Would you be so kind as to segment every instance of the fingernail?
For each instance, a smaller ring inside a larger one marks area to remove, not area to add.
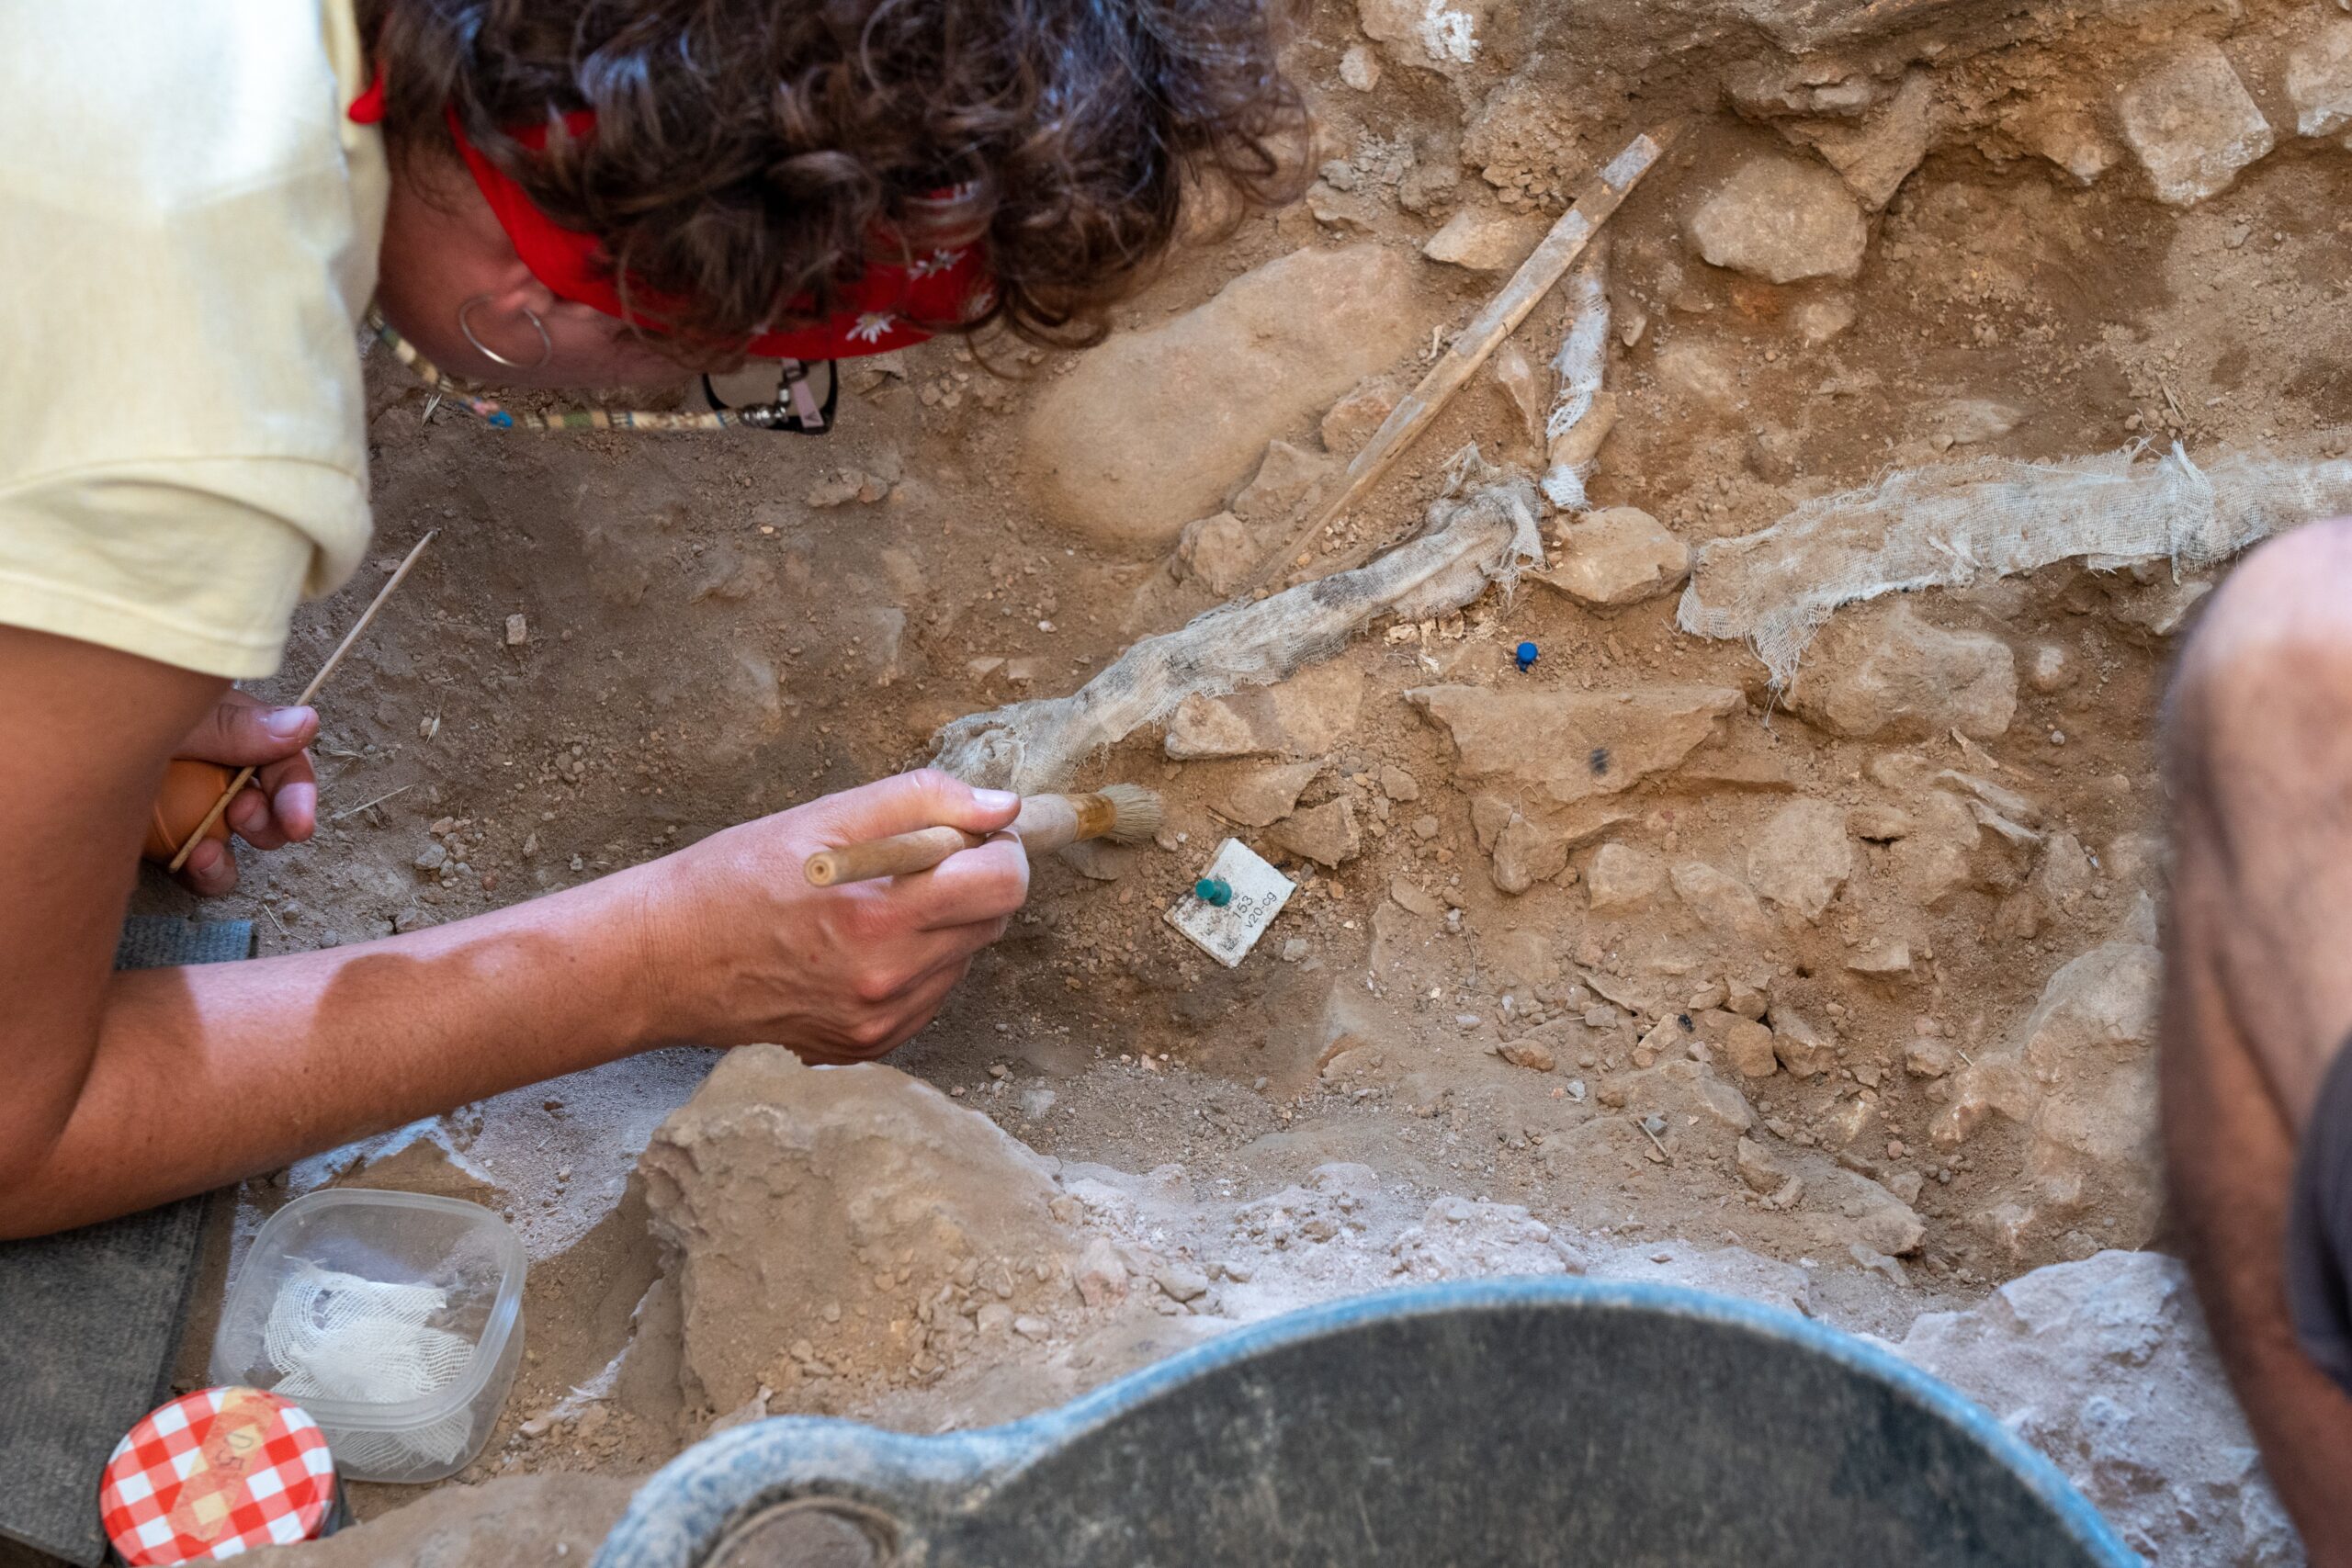
[[[313,710],[306,706],[291,706],[274,709],[263,716],[264,728],[273,738],[283,740],[298,739],[314,719]]]
[[[978,789],[974,792],[975,802],[983,809],[992,811],[1001,811],[1014,808],[1019,805],[1021,797],[1014,792],[991,789]]]

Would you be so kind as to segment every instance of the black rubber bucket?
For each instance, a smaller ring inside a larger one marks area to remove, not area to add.
[[[1948,1387],[1869,1344],[1788,1314],[1679,1289],[1547,1280],[1466,1283],[1402,1291],[1321,1306],[1233,1332],[1052,1411],[985,1431],[915,1438],[832,1419],[774,1418],[698,1444],[648,1481],[599,1553],[595,1568],[1432,1568],[1560,1563],[1589,1568],[2120,1568],[2139,1562],[2056,1470]]]

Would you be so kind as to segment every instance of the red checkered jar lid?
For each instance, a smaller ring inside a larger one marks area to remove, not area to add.
[[[336,1495],[335,1471],[327,1443],[311,1416],[284,1397],[247,1387],[214,1387],[176,1398],[143,1417],[118,1445],[104,1472],[98,1497],[104,1526],[117,1551],[131,1568],[220,1560],[258,1548],[310,1540],[323,1531]]]

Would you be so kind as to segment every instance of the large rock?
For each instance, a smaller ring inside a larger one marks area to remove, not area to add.
[[[1187,524],[1180,533],[1175,558],[1183,573],[1203,584],[1212,594],[1226,595],[1237,590],[1276,542],[1270,529],[1262,534],[1228,510]]]
[[[1896,1258],[1917,1252],[1925,1240],[1925,1224],[1917,1213],[1878,1182],[1849,1169],[1821,1169],[1809,1179],[1807,1209],[1818,1216],[1809,1227],[1829,1243],[1859,1244],[1873,1251]]]
[[[1647,513],[1634,507],[1613,507],[1592,512],[1565,529],[1556,557],[1547,570],[1532,574],[1536,580],[1586,603],[1601,606],[1629,604],[1654,597],[1679,585],[1689,573],[1690,555],[1687,545]]]
[[[1360,852],[1361,837],[1351,796],[1343,795],[1288,817],[1269,829],[1266,837],[1283,850],[1329,868],[1336,868]]]
[[[1386,367],[1426,340],[1427,327],[1408,256],[1376,245],[1295,252],[1242,275],[1210,300],[1161,326],[1117,334],[1086,354],[1037,398],[1023,427],[1022,466],[1035,502],[1048,518],[1106,546],[1152,553],[1169,548],[1187,522],[1214,513],[1273,437],[1304,425],[1364,377]]]
[[[1736,876],[1702,862],[1691,861],[1674,865],[1669,877],[1677,895],[1707,929],[1722,939],[1747,943],[1760,942],[1770,936],[1774,929],[1752,889]]]
[[[1166,755],[1180,760],[1236,757],[1268,753],[1306,757],[1329,751],[1353,728],[1361,706],[1364,682],[1361,672],[1343,660],[1335,660],[1306,669],[1287,681],[1216,698],[1189,697],[1170,718],[1165,741]]]
[[[2296,132],[2305,137],[2327,136],[2352,125],[2352,21],[2337,18],[2321,22],[2316,37],[2297,46],[2288,56],[2285,81],[2287,96],[2297,115]]]
[[[2158,200],[2179,207],[2190,207],[2230,187],[2240,171],[2268,152],[2275,142],[2272,130],[2220,48],[2206,39],[2189,39],[2177,46],[2160,64],[2118,93],[2118,111],[2124,141],[2146,169]]]
[[[2123,152],[2101,129],[2100,118],[2086,106],[2069,97],[2030,99],[2014,109],[2006,122],[2008,130],[2023,148],[2054,164],[2079,185],[2090,186],[2122,159]]]
[[[938,1364],[963,1320],[954,1307],[975,1296],[1041,1314],[1068,1303],[1080,1240],[1051,1209],[1059,1193],[1045,1161],[983,1116],[887,1066],[808,1068],[782,1047],[757,1045],[730,1051],[691,1100],[660,1126],[640,1160],[654,1231],[673,1254],[669,1275],[680,1297],[686,1396],[723,1414],[751,1402],[763,1385],[780,1388],[812,1360],[831,1377],[898,1381]]]
[[[1813,643],[1788,699],[1797,713],[1836,734],[1853,739],[1922,739],[1940,736],[1952,728],[1981,740],[2006,733],[2018,704],[2016,659],[2007,643],[1984,633],[1948,631],[1921,619],[1905,598],[1889,604],[1840,613]]]
[[[1815,163],[1776,154],[1750,158],[1690,212],[1687,226],[1692,243],[1707,262],[1780,284],[1817,276],[1852,278],[1859,274],[1869,235],[1857,198],[1836,173]]]
[[[1663,684],[1611,694],[1545,689],[1506,693],[1485,687],[1446,685],[1414,689],[1404,694],[1430,720],[1447,730],[1455,747],[1457,777],[1466,780],[1503,778],[1543,790],[1557,802],[1568,804],[1624,790],[1646,777],[1670,769],[1716,732],[1721,719],[1743,706],[1743,696],[1736,688]]]
[[[1328,453],[1309,451],[1285,440],[1271,441],[1253,476],[1233,497],[1231,511],[1243,522],[1270,531],[1269,547],[1287,530],[1268,525],[1287,523],[1338,466],[1338,460]]]
[[[1566,869],[1568,849],[1566,837],[1514,812],[1496,838],[1491,852],[1490,877],[1499,890],[1514,896],[1524,893],[1536,882],[1556,877]]]
[[[1423,254],[1431,260],[1477,272],[1506,272],[1521,265],[1544,236],[1548,225],[1540,216],[1530,217],[1464,208],[1456,211],[1422,246]]]
[[[1956,894],[1970,888],[1995,890],[1978,863],[1984,856],[1984,828],[1966,804],[1950,793],[1933,790],[1921,797],[1905,835],[1894,844],[1888,863],[1891,874],[1909,907],[1941,909]]]
[[[1667,866],[1664,857],[1655,852],[1614,840],[1603,844],[1591,860],[1585,875],[1590,908],[1596,914],[1642,909],[1656,900],[1667,883]]]
[[[1291,814],[1302,791],[1323,768],[1319,760],[1251,769],[1229,784],[1222,795],[1210,802],[1214,810],[1230,820],[1250,827],[1266,827]]]
[[[1955,1386],[2059,1466],[2135,1551],[2164,1568],[2283,1568],[2304,1561],[2300,1542],[2260,1465],[2254,1439],[2231,1393],[2181,1262],[2158,1253],[2109,1250],[2086,1259],[2039,1269],[2010,1281],[1972,1311],[1922,1314],[1894,1351]]]
[[[1400,63],[1453,72],[1476,60],[1482,44],[1482,33],[1494,0],[1356,0],[1359,23],[1368,36],[1383,43]]]
[[[2056,1248],[2086,1254],[2097,1243],[2141,1247],[2154,1235],[2159,1215],[2155,1035],[2160,975],[2159,950],[2133,935],[2096,947],[2057,970],[2008,1047],[1981,1054],[1955,1077],[1951,1100],[1930,1125],[1931,1137],[1941,1146],[1957,1147],[1996,1117],[2024,1130],[2027,1145],[2022,1170],[1985,1210],[1981,1222],[2018,1257]],[[2095,1217],[2115,1222],[2089,1232],[2074,1228]]]
[[[1892,97],[1860,123],[1838,120],[1814,121],[1792,130],[1837,169],[1870,211],[1883,209],[1902,183],[1923,161],[1937,129],[1933,79],[1926,70],[1908,73]]]
[[[1817,919],[1853,870],[1844,810],[1827,801],[1802,797],[1782,807],[1764,826],[1750,849],[1747,865],[1749,884],[1757,894],[1811,922]]]
[[[313,1544],[265,1550],[246,1560],[259,1565],[318,1568],[504,1568],[520,1563],[588,1563],[637,1491],[639,1476],[557,1472],[499,1477],[478,1485],[450,1484],[420,1491],[409,1501]]]

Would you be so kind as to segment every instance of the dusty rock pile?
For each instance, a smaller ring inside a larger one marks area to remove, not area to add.
[[[929,1087],[885,1066],[809,1069],[773,1046],[737,1051],[658,1133],[642,1159],[668,1289],[684,1304],[680,1315],[643,1314],[625,1356],[678,1367],[685,1382],[682,1438],[764,1414],[837,1413],[918,1433],[1001,1421],[1043,1407],[1224,1329],[1304,1303],[1393,1283],[1545,1273],[1673,1282],[1810,1314],[1822,1312],[1807,1271],[1736,1248],[1571,1236],[1514,1205],[1453,1195],[1419,1204],[1363,1165],[1327,1164],[1298,1183],[1240,1204],[1201,1203],[1171,1173],[1133,1174],[1046,1160]],[[2225,1390],[2178,1264],[2154,1255],[2113,1252],[2023,1275],[1973,1310],[1920,1314],[1892,1348],[1971,1394],[2060,1464],[2154,1562],[2190,1564],[2291,1562],[2292,1541]],[[591,1548],[629,1495],[623,1480],[549,1472],[435,1495],[311,1552],[323,1561],[426,1561],[448,1568]]]

